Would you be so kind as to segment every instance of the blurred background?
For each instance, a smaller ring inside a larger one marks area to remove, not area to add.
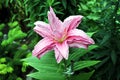
[[[26,62],[20,61],[23,59],[31,56],[33,48],[37,42],[42,38],[33,31],[34,26],[34,22],[39,20],[42,21],[48,22],[47,17],[47,10],[48,12],[50,6],[53,8],[56,14],[62,21],[67,17],[71,15],[83,15],[84,17],[81,23],[78,27],[86,32],[94,32],[94,35],[91,37],[95,40],[95,44],[99,46],[93,50],[88,54],[87,54],[82,58],[92,60],[92,59],[96,60],[100,60],[102,62],[94,66],[95,71],[90,80],[120,80],[120,0],[0,0],[0,80],[34,80],[29,78],[25,76],[32,71],[32,67],[29,67]]]

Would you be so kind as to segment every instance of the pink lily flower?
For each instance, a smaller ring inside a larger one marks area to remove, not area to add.
[[[63,21],[63,22],[57,18],[52,8],[50,6],[50,11],[48,11],[48,16],[49,24],[46,23],[41,21],[38,21],[34,23],[36,25],[34,29],[34,31],[43,37],[43,39],[39,41],[35,47],[34,48],[33,52],[33,56],[35,56],[39,58],[43,56],[46,53],[51,50],[54,50],[55,52],[55,57],[58,63],[60,63],[60,62],[63,58],[67,60],[68,59],[69,51],[69,47],[70,47],[87,48],[89,44],[94,44],[93,38],[92,40],[91,38],[87,36],[85,32],[79,29],[76,29],[77,26],[78,28],[79,23],[80,23],[83,16],[79,15],[74,16],[70,16]]]

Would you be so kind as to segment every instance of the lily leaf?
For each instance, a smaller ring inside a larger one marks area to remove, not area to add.
[[[38,71],[31,74],[28,74],[28,76],[38,79],[43,80],[49,80],[47,79],[52,80],[58,80],[56,79],[61,80],[65,80],[65,75],[63,73],[63,67],[62,69],[61,64],[57,64],[57,63],[54,56],[53,51],[47,53],[42,57],[40,58],[42,59],[37,59],[36,57],[32,57],[28,58],[22,60],[25,61],[29,64],[27,65],[29,65],[36,69],[37,71],[38,69]]]
[[[80,62],[76,62],[74,65],[74,71],[80,70],[84,68],[86,68],[97,64],[101,61],[78,61]]]

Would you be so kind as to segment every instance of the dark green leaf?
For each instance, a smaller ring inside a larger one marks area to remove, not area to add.
[[[108,41],[110,37],[110,34],[106,33],[104,36],[102,41],[101,44],[102,45]]]
[[[117,57],[115,51],[112,51],[111,54],[111,59],[114,65],[116,64]]]
[[[85,73],[81,73],[77,75],[72,77],[72,80],[89,80],[92,75],[93,75],[94,71],[90,71],[92,72]]]
[[[80,62],[76,62],[74,65],[74,71],[80,70],[84,68],[86,68],[97,64],[101,61],[78,61]]]
[[[69,53],[71,53],[69,57],[68,61],[75,60],[79,59],[81,57],[89,52],[94,49],[98,47],[97,45],[92,45],[87,48],[89,49],[77,48],[71,49],[73,50]]]
[[[67,5],[67,4],[66,0],[62,0],[62,3],[65,9],[66,9]]]

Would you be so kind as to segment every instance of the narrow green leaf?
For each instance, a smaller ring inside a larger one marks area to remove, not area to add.
[[[100,44],[102,45],[108,41],[110,37],[110,34],[106,33],[104,37],[103,38],[102,42]]]
[[[89,49],[77,48],[71,49],[73,50],[69,53],[71,53],[69,58],[68,61],[75,60],[76,60],[83,56],[92,50],[98,47],[97,45],[92,45],[87,48]]]
[[[93,75],[94,71],[90,71],[92,72],[85,73],[81,73],[78,75],[73,76],[71,80],[89,80],[92,75]]]
[[[6,8],[7,7],[9,6],[9,0],[6,0],[4,4]]]
[[[76,0],[70,0],[72,5],[75,6],[76,6],[77,3]]]
[[[114,65],[116,64],[117,57],[115,51],[112,51],[111,54],[111,59]]]
[[[62,0],[62,4],[66,10],[67,4],[66,0]]]
[[[61,2],[56,2],[52,5],[55,6],[61,4]]]
[[[40,73],[42,72],[37,72],[27,75],[28,76],[32,77],[36,79],[43,80],[65,80],[65,76],[59,73],[53,72],[45,73],[47,72]]]
[[[74,71],[81,70],[81,69],[89,67],[95,65],[101,61],[78,61],[80,62],[76,62],[74,65]]]
[[[89,37],[93,37],[91,36],[96,32],[87,32],[87,34]]]

